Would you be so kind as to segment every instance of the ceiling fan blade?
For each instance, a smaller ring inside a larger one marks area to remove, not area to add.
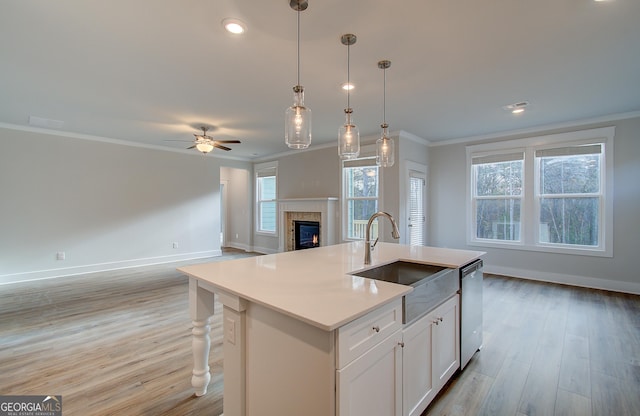
[[[196,147],[196,145],[193,145],[187,148],[188,149],[192,149]]]
[[[238,140],[216,140],[217,143],[235,143],[239,144],[242,143]]]
[[[215,142],[213,144],[214,148],[215,147],[222,150],[228,151],[232,150],[230,148],[223,146]]]

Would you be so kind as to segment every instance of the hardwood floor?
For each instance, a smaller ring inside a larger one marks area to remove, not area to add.
[[[0,394],[62,394],[64,415],[219,415],[222,411],[222,385],[221,308],[217,308],[212,324],[211,384],[207,395],[196,399],[190,386],[191,365],[191,325],[188,314],[187,278],[174,270],[177,264],[172,264],[0,286]],[[484,346],[462,373],[457,374],[423,415],[640,415],[640,297],[487,275],[484,290]],[[219,261],[249,254],[232,251],[208,261]]]
[[[565,286],[489,275],[485,275],[484,294],[484,345],[463,372],[456,376],[423,415],[617,415],[640,415],[640,296]]]

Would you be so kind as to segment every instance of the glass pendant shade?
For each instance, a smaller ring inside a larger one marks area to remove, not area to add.
[[[394,154],[395,144],[393,139],[389,136],[387,123],[381,126],[383,129],[382,136],[376,142],[376,164],[381,167],[390,167],[394,165]]]
[[[294,87],[294,104],[286,110],[285,129],[285,141],[288,147],[294,149],[303,149],[308,148],[312,141],[311,125],[312,117],[310,109],[304,106],[304,91],[302,86],[298,85]]]
[[[196,149],[201,152],[206,154],[212,151],[214,147],[211,143],[205,142],[200,143],[196,144]]]
[[[389,60],[378,61],[378,67],[384,71],[383,104],[383,123],[381,124],[382,132],[381,138],[376,141],[376,164],[381,167],[390,167],[394,165],[395,157],[394,158],[395,145],[394,140],[389,135],[388,128],[389,126],[386,121],[386,69],[390,68],[391,63]]]
[[[346,119],[345,124],[339,128],[338,139],[339,140],[338,147],[338,153],[340,158],[345,160],[358,158],[360,150],[359,129],[352,123],[351,116],[352,112],[351,108],[345,109]]]
[[[300,83],[300,12],[306,10],[308,6],[308,0],[290,0],[290,7],[297,12],[297,85],[293,86],[294,96],[294,103],[285,111],[285,142],[288,147],[292,149],[305,149],[309,147],[312,141],[311,124],[312,119],[311,110],[304,105],[304,89]]]

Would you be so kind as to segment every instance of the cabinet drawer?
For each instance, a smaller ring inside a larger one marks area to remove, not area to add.
[[[336,367],[340,369],[386,338],[394,332],[402,327],[402,307],[401,298],[384,306],[337,329],[337,338],[336,336],[337,348]]]

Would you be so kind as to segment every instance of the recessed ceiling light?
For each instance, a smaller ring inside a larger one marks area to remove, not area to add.
[[[348,91],[353,90],[355,87],[353,83],[346,83],[346,82],[341,85],[341,87],[342,89]]]
[[[222,24],[226,31],[233,34],[241,34],[246,32],[247,28],[245,23],[238,19],[232,18],[226,18],[222,20]]]
[[[522,101],[520,102],[504,106],[503,109],[517,115],[522,114],[525,110],[530,104],[526,101]]]

